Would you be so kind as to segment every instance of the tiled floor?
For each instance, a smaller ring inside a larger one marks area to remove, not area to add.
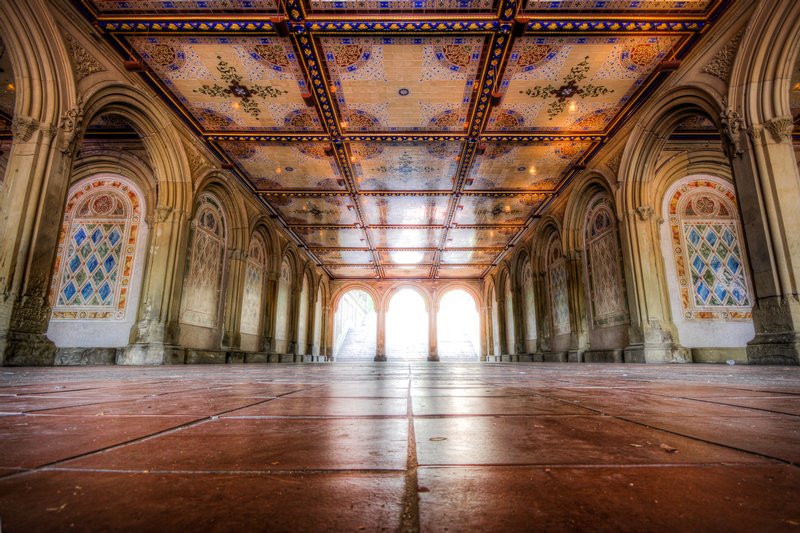
[[[800,531],[800,368],[695,365],[663,366],[564,364],[366,363],[360,364],[0,369],[0,514],[3,532],[26,531],[499,531]]]

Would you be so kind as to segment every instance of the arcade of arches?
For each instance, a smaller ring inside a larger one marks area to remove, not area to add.
[[[145,8],[103,0],[60,1],[22,0],[0,6],[0,129],[2,215],[0,247],[0,359],[4,365],[149,364],[208,362],[330,361],[338,351],[334,319],[342,295],[356,287],[372,300],[375,341],[361,344],[361,355],[385,360],[391,295],[402,287],[414,288],[427,315],[424,357],[438,360],[439,304],[451,288],[465,290],[479,315],[469,344],[483,361],[735,362],[797,364],[800,358],[800,192],[795,125],[800,112],[800,9],[796,1],[698,0],[693,8],[653,6],[652,16],[665,21],[648,33],[631,22],[619,37],[603,37],[604,6],[588,12],[598,36],[583,41],[576,26],[555,39],[531,17],[549,9],[503,1],[497,15],[478,15],[481,31],[444,29],[434,38],[414,22],[401,29],[417,40],[369,40],[375,24],[402,15],[402,6],[374,15],[351,11],[369,20],[343,44],[336,44],[338,28],[317,5],[276,4],[290,23],[262,1],[271,18],[259,31],[261,44],[249,50],[247,28],[209,63],[207,38],[186,38],[192,32],[227,31],[214,1],[174,10],[174,3],[149,2]],[[387,84],[408,84],[383,108],[364,93],[378,68]],[[452,104],[424,93],[422,82],[455,88],[466,79],[469,96]],[[432,65],[417,82],[386,65],[418,54]],[[619,63],[594,61],[608,43],[619,47]],[[477,69],[493,53],[502,58],[500,72]],[[213,22],[200,29],[183,14],[193,9]],[[325,73],[301,55],[325,54]],[[450,9],[439,14],[446,21],[470,16]],[[152,13],[177,22],[169,27],[145,18]],[[558,81],[564,73],[562,89],[535,83],[537,79]],[[291,113],[278,122],[283,94]],[[459,34],[458,44],[446,44],[449,30]],[[587,57],[569,70],[573,52]]]

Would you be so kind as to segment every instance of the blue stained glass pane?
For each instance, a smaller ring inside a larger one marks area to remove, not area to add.
[[[710,291],[704,282],[701,281],[698,285],[696,289],[696,293],[698,294],[703,302],[705,302],[708,297],[710,293]]]
[[[88,259],[86,263],[86,267],[91,274],[96,269],[99,264],[99,262],[93,253]]]
[[[88,300],[90,296],[94,293],[94,290],[90,283],[86,283],[83,287],[80,292],[84,299]]]
[[[700,235],[693,227],[692,229],[689,233],[688,238],[691,243],[696,246],[697,246],[701,239]]]
[[[721,285],[717,285],[714,289],[714,293],[720,301],[720,302],[724,302],[727,296],[727,290],[723,287]]]
[[[713,230],[709,228],[709,229],[706,233],[706,239],[709,244],[713,247],[717,242],[718,238],[716,234]]]
[[[740,263],[734,255],[731,255],[728,259],[727,263],[727,267],[729,268],[732,273],[736,274],[741,266]]]
[[[727,229],[723,232],[722,237],[723,241],[729,246],[731,246],[734,241],[734,236],[732,232],[728,229]]]
[[[714,256],[711,260],[709,264],[712,269],[715,273],[719,272],[722,266],[722,262],[720,260],[717,256]]]
[[[103,235],[101,230],[102,229],[98,228],[91,234],[91,239],[94,244],[96,244],[102,240]]]
[[[76,244],[80,246],[82,242],[86,239],[86,233],[82,227],[74,234],[73,240],[74,239],[76,243]]]
[[[73,273],[79,268],[81,264],[80,260],[76,254],[75,256],[73,256],[69,263],[70,268]]]
[[[701,256],[695,256],[694,261],[693,259],[692,264],[696,271],[700,274],[705,270],[705,265],[700,257]]]
[[[106,272],[111,272],[115,266],[115,259],[113,255],[114,254],[109,254],[106,258],[103,263],[104,269],[105,267]]]
[[[117,242],[121,237],[120,233],[115,229],[114,228],[109,235],[108,239],[112,246],[116,244]]]
[[[107,300],[107,299],[111,292],[111,289],[108,283],[104,283],[99,289],[98,292],[100,296],[103,301]]]
[[[68,301],[76,294],[77,290],[73,283],[70,281],[63,290],[63,293],[67,300]]]

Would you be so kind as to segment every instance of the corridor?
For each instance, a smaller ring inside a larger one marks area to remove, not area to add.
[[[65,530],[86,531],[501,531],[781,531],[799,527],[800,445],[800,374],[788,367],[682,365],[678,366],[438,363],[362,363],[364,364],[126,367],[4,368],[0,381],[0,509],[4,532]]]

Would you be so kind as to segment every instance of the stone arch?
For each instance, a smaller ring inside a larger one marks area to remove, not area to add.
[[[432,298],[430,293],[422,288],[418,285],[411,282],[403,281],[399,281],[387,288],[383,294],[380,302],[381,308],[384,312],[388,312],[388,307],[394,294],[395,294],[401,290],[408,288],[418,293],[422,297],[426,310],[428,313],[432,312]]]
[[[232,190],[225,177],[213,171],[208,173],[195,184],[195,193],[198,197],[204,193],[212,193],[221,203],[226,214],[227,246],[230,250],[245,252],[249,244],[249,226],[246,216],[247,212],[243,202],[242,195]]]
[[[352,290],[360,290],[368,294],[372,298],[374,307],[377,313],[379,306],[382,300],[380,295],[371,285],[359,282],[349,282],[342,285],[333,292],[331,302],[332,313],[335,313],[338,309],[339,303],[343,295]]]
[[[275,352],[282,354],[290,354],[294,348],[292,325],[294,321],[292,319],[295,306],[293,300],[293,292],[297,284],[297,267],[296,257],[292,248],[288,248],[283,251],[277,282],[274,340],[275,340]]]
[[[486,303],[486,328],[487,332],[486,339],[486,354],[498,357],[501,355],[501,351],[502,343],[501,339],[500,312],[497,291],[498,291],[495,276],[493,275],[488,278],[486,286],[486,294],[485,299]]]
[[[430,323],[436,327],[436,334],[437,354],[440,359],[446,356],[462,358],[467,355],[463,349],[471,347],[474,352],[474,356],[480,360],[483,356],[485,343],[485,327],[480,326],[484,316],[483,312],[482,295],[470,283],[456,282],[451,282],[437,288],[434,294],[434,302],[433,311],[435,315]],[[457,290],[466,294],[471,298],[474,307],[475,315],[475,322],[471,323],[470,318],[466,313],[456,317],[457,327],[450,326],[445,332],[452,333],[455,329],[456,335],[448,337],[442,333],[442,318],[448,319],[447,315],[442,315],[442,301]],[[455,345],[450,344],[449,350],[444,347],[448,341],[456,341]],[[464,342],[465,336],[469,343]]]
[[[242,335],[242,348],[251,351],[262,351],[261,340],[264,335],[264,326],[267,309],[263,303],[266,299],[267,279],[270,258],[268,250],[269,246],[260,228],[252,230],[245,260],[245,268],[241,309],[240,331]],[[246,336],[253,336],[252,340]]]
[[[313,334],[313,310],[312,301],[314,301],[315,295],[314,287],[315,287],[313,270],[308,262],[303,267],[303,269],[298,286],[297,301],[296,336],[297,347],[296,351],[297,355],[308,355],[309,351],[308,347],[310,334]]]
[[[516,300],[514,296],[516,287],[508,264],[503,264],[498,273],[500,281],[498,285],[498,289],[502,295],[502,308],[500,309],[502,318],[500,321],[501,325],[500,329],[502,333],[502,352],[512,355],[516,353],[516,319],[515,312]]]

